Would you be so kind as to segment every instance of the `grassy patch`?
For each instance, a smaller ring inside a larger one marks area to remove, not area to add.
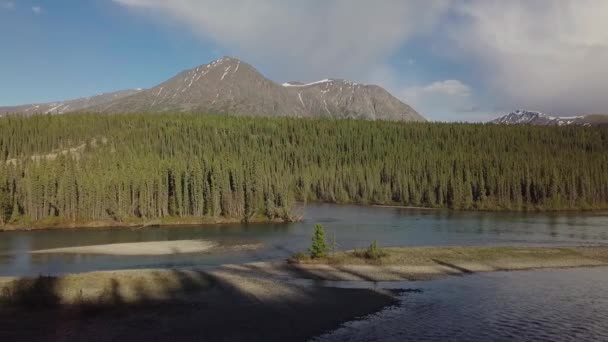
[[[374,240],[366,250],[360,251],[354,251],[353,253],[356,257],[365,259],[374,260],[379,260],[381,259],[389,256],[389,253],[385,250],[379,246],[376,240]]]
[[[381,248],[371,246],[367,249],[336,253],[320,259],[312,259],[304,255],[295,255],[291,258],[292,262],[308,264],[354,265],[375,264],[402,266],[414,266],[435,265],[437,260],[459,263],[472,263],[481,262],[488,263],[504,261],[523,262],[538,262],[568,260],[594,260],[608,263],[608,248],[602,247],[561,247],[557,248],[541,247],[505,247],[501,246],[491,247],[401,247]]]

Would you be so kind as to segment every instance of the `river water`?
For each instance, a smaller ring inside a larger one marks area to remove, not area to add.
[[[340,249],[364,248],[376,239],[383,246],[499,245],[545,245],[608,244],[608,213],[511,213],[489,212],[458,212],[446,210],[427,210],[321,204],[309,204],[306,208],[303,222],[291,224],[240,224],[216,226],[180,227],[157,227],[142,229],[100,229],[56,230],[29,232],[0,232],[0,276],[16,275],[58,274],[104,270],[137,268],[202,267],[222,264],[270,260],[284,258],[298,251],[305,251],[310,242],[313,224],[320,223],[324,225],[330,240],[334,237]],[[106,256],[83,254],[62,255],[54,254],[30,254],[31,251],[55,248],[120,243],[179,240],[191,239],[211,240],[226,246],[245,244],[262,244],[261,248],[255,250],[239,251],[227,249],[223,252],[180,255],[146,256]]]
[[[433,281],[423,282],[401,283],[401,287],[422,290],[418,292],[406,292],[401,295],[400,304],[361,320],[347,323],[336,330],[316,339],[318,342],[339,341],[361,342],[366,341],[547,341],[555,342],[568,341],[608,341],[608,269],[604,267],[555,270],[543,270],[531,272],[505,272],[478,274],[460,277],[451,277]]]
[[[364,248],[374,239],[384,246],[501,245],[608,245],[608,213],[519,213],[467,212],[315,204],[307,206],[303,222],[291,224],[269,224],[186,227],[158,227],[142,229],[90,229],[0,233],[0,275],[25,275],[54,274],[130,268],[209,267],[226,263],[239,263],[284,258],[298,251],[304,251],[309,244],[313,225],[323,223],[331,240],[334,235],[340,249]],[[417,290],[402,293],[399,304],[366,318],[344,324],[336,330],[320,337],[318,341],[595,341],[608,341],[608,269],[604,267],[526,272],[502,272],[470,275],[423,282],[371,283],[328,282],[322,286],[396,288]],[[44,249],[119,243],[181,240],[190,239],[210,240],[225,246],[245,244],[262,244],[261,249],[241,251],[227,249],[222,252],[156,256],[121,256],[34,254],[29,252]]]

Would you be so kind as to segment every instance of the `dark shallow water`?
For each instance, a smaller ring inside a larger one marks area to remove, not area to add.
[[[546,270],[530,272],[501,272],[449,278],[427,282],[401,283],[402,287],[421,289],[420,293],[404,292],[399,306],[386,309],[363,320],[348,323],[335,331],[320,337],[318,341],[530,341],[608,341],[608,267],[558,270]]]
[[[339,249],[364,248],[374,239],[384,246],[501,245],[556,245],[583,244],[608,244],[608,213],[525,213],[461,212],[442,210],[423,210],[320,204],[309,204],[306,209],[304,222],[292,224],[269,224],[184,227],[159,227],[143,229],[90,229],[0,233],[0,275],[28,275],[68,273],[116,269],[141,268],[200,267],[284,258],[298,251],[304,251],[309,244],[313,225],[320,222],[325,226],[330,238],[335,234]],[[183,255],[151,256],[97,256],[84,254],[78,255],[31,255],[29,251],[53,248],[118,243],[177,240],[202,239],[217,241],[223,245],[262,243],[263,247],[254,251],[207,253]]]

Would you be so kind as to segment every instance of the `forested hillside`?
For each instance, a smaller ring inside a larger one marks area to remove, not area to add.
[[[31,222],[83,222],[99,220],[145,220],[181,217],[231,218],[247,220],[256,217],[288,219],[294,200],[387,204],[464,209],[530,210],[591,209],[608,208],[608,128],[507,126],[472,124],[407,123],[358,121],[351,120],[227,117],[183,114],[141,115],[101,115],[71,114],[62,116],[11,117],[0,119],[0,224]]]

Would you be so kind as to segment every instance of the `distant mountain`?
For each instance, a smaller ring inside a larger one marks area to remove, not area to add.
[[[306,112],[313,116],[339,117],[404,121],[422,121],[426,120],[411,107],[397,99],[381,87],[374,85],[364,85],[345,80],[335,79],[327,79],[306,84],[298,82],[289,82],[282,85],[293,97],[298,99],[299,105],[304,108]]]
[[[138,93],[141,89],[135,90],[123,90],[115,92],[102,94],[94,96],[58,102],[31,104],[16,106],[0,107],[0,115],[4,114],[15,113],[30,115],[35,114],[62,114],[75,111],[80,111],[93,106],[99,105],[128,96]]]
[[[385,90],[380,87],[372,85],[362,85],[343,80],[327,80],[306,84],[291,82],[280,85],[266,78],[250,65],[234,58],[226,57],[181,73],[167,81],[135,95],[88,108],[93,111],[106,112],[167,112],[182,111],[261,116],[327,117],[372,119],[404,121],[425,121],[414,109],[398,100]]]
[[[529,125],[552,126],[581,126],[604,125],[608,124],[608,115],[588,115],[564,117],[557,117],[545,114],[537,111],[518,110],[491,121],[491,123],[499,124],[516,125],[528,124]]]
[[[225,57],[208,64],[184,71],[172,78],[152,88],[127,94],[117,93],[115,97],[77,106],[75,100],[52,104],[11,107],[10,112],[64,113],[71,111],[84,111],[105,113],[148,112],[197,112],[240,115],[267,116],[356,118],[375,120],[414,121],[426,120],[411,107],[396,98],[379,86],[359,84],[344,80],[326,80],[305,84],[297,82],[291,82],[280,85],[266,78],[250,65],[235,58]]]

